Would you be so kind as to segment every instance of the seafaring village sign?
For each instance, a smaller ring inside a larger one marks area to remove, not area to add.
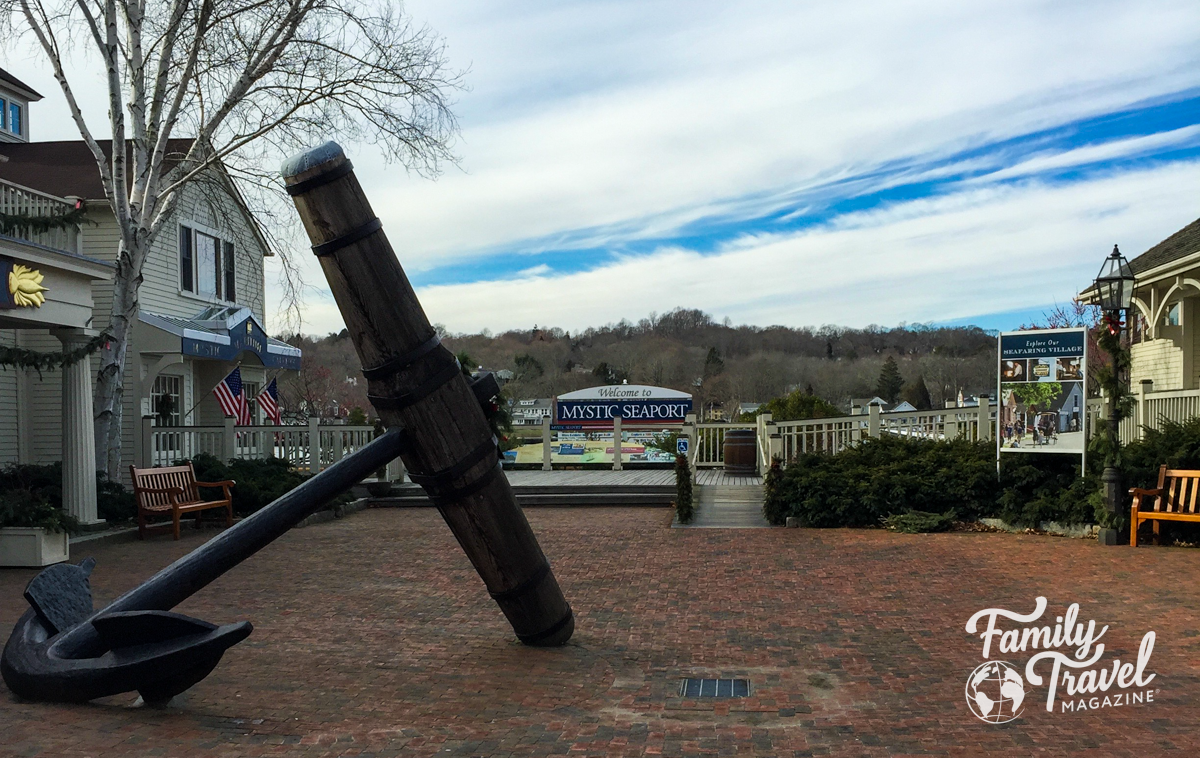
[[[560,429],[595,427],[611,427],[615,417],[620,416],[624,425],[660,425],[683,424],[686,416],[692,410],[692,397],[685,393],[665,388],[639,385],[612,385],[586,389],[557,396],[555,403],[554,427]]]

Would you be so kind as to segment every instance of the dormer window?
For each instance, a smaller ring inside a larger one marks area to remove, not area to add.
[[[0,97],[0,130],[7,130],[7,120],[8,104],[5,98]]]
[[[236,300],[235,253],[234,244],[213,234],[186,226],[181,226],[179,241],[180,287],[182,291],[192,293],[201,297],[232,302]]]
[[[20,104],[15,102],[9,102],[8,113],[9,115],[7,129],[12,133],[18,136],[22,135],[22,109]]]

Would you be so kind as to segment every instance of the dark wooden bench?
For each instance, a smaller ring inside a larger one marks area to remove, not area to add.
[[[1159,544],[1159,521],[1173,521],[1200,522],[1200,513],[1197,502],[1200,497],[1200,470],[1171,470],[1165,464],[1160,467],[1157,487],[1152,489],[1134,488],[1129,491],[1133,496],[1130,529],[1130,544],[1136,547],[1138,543],[1138,528],[1143,521],[1153,521],[1153,544]],[[1153,500],[1153,510],[1147,508],[1147,500]]]
[[[216,482],[197,482],[193,467],[190,463],[185,466],[140,469],[130,466],[131,477],[138,508],[139,539],[144,539],[148,531],[172,526],[175,540],[180,539],[180,518],[185,513],[196,513],[198,520],[202,511],[217,508],[225,508],[227,527],[233,524],[230,488],[236,484],[231,480]],[[201,488],[223,488],[223,498],[216,500],[204,500],[198,495]],[[170,524],[149,525],[146,518],[170,515],[172,520]]]

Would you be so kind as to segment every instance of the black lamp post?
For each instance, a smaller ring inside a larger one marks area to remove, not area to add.
[[[1117,351],[1125,350],[1122,337],[1123,316],[1130,308],[1135,286],[1135,278],[1126,260],[1115,244],[1113,251],[1105,261],[1095,281],[1095,286],[1109,334],[1113,337]],[[1113,355],[1113,387],[1116,391],[1110,392],[1109,426],[1110,443],[1114,446],[1102,476],[1106,508],[1113,514],[1117,514],[1121,508],[1123,500],[1120,472],[1116,465],[1116,453],[1120,446],[1119,429],[1121,418],[1121,401],[1127,380],[1122,371],[1122,361],[1119,356]]]

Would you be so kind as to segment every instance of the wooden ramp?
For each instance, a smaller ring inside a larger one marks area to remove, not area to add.
[[[695,485],[696,512],[692,522],[684,528],[765,528],[771,526],[762,515],[763,496],[761,483],[748,485]]]

